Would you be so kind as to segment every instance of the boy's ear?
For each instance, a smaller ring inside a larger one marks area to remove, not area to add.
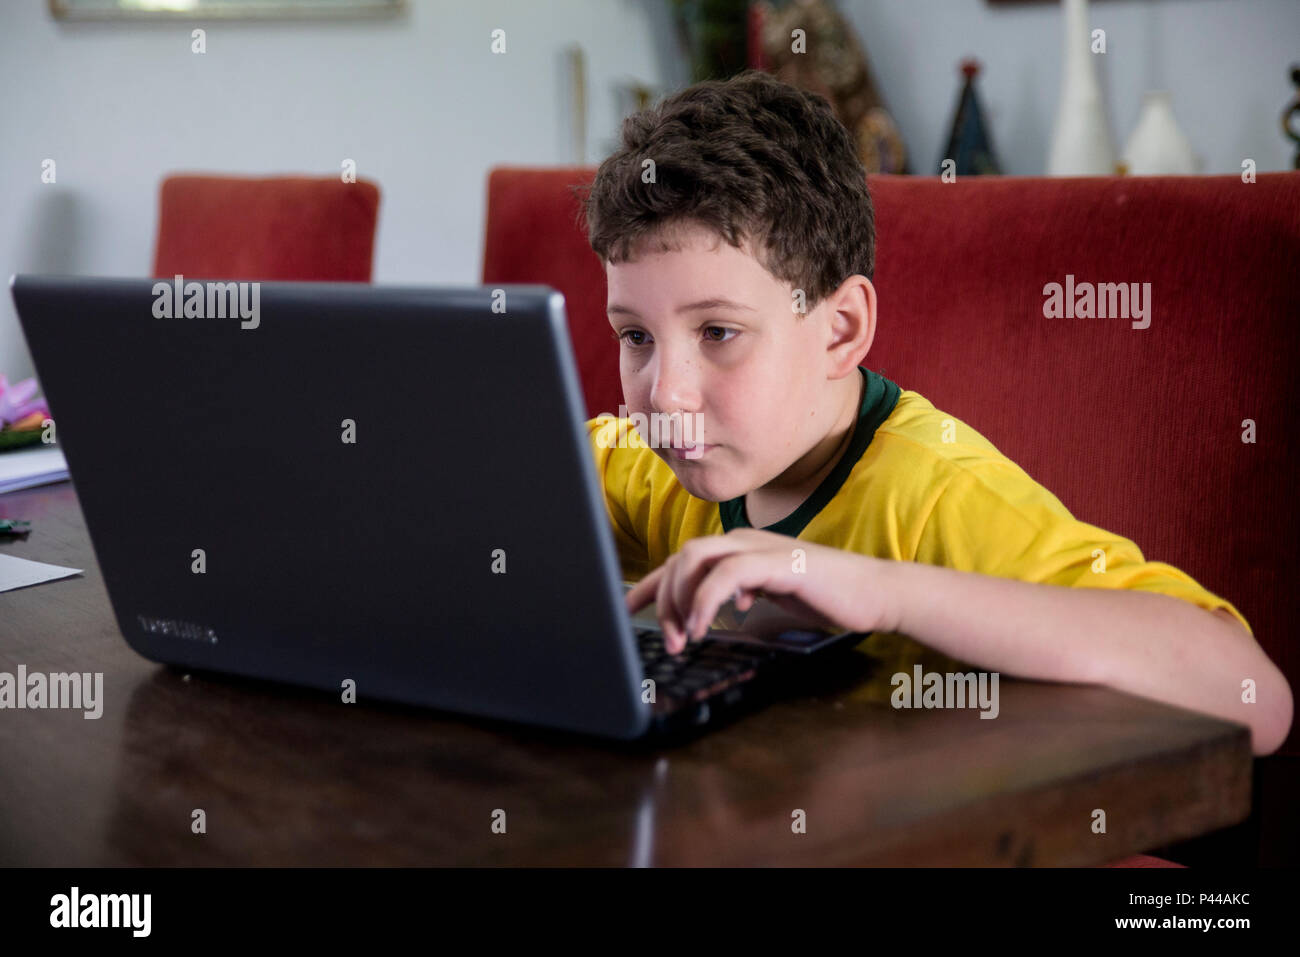
[[[830,337],[827,346],[833,369],[840,374],[846,374],[863,361],[873,344],[877,318],[877,299],[873,284],[863,275],[854,275],[846,279],[830,297],[827,305],[830,312]]]

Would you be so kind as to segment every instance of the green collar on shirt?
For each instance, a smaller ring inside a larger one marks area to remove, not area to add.
[[[870,443],[877,429],[892,412],[901,393],[900,387],[890,380],[863,367],[859,367],[865,382],[860,410],[848,448],[831,472],[826,476],[809,498],[787,517],[763,530],[796,537],[807,525],[835,496]],[[719,504],[719,512],[724,532],[737,528],[752,528],[746,513],[744,495]]]

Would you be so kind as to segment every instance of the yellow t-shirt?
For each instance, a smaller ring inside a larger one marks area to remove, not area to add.
[[[1233,605],[1203,588],[1189,575],[1167,564],[1147,561],[1133,541],[1075,519],[1060,501],[972,428],[938,409],[918,393],[902,389],[880,375],[861,368],[866,383],[856,428],[842,459],[800,509],[766,530],[875,557],[914,561],[1024,581],[1074,587],[1121,588],[1155,592],[1181,598],[1207,610],[1226,609],[1249,630],[1249,624]],[[694,497],[679,484],[671,468],[643,440],[632,419],[604,416],[586,422],[625,579],[638,580],[693,538],[747,526],[743,497],[719,504]],[[917,652],[898,643],[898,636],[875,636],[875,650],[890,657]]]

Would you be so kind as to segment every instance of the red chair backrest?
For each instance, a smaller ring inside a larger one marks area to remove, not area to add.
[[[603,268],[587,243],[585,224],[579,222],[581,202],[568,186],[590,183],[595,169],[579,167],[547,169],[497,168],[489,173],[485,253],[483,275],[484,283],[538,283],[552,286],[565,295],[570,333],[590,418],[605,412],[616,414],[622,401],[618,345],[606,317],[606,282]]]
[[[178,275],[275,281],[370,281],[380,191],[372,181],[343,182],[337,177],[318,178],[295,176],[260,178],[200,175],[172,175],[161,185],[159,226],[153,272],[156,279]]]

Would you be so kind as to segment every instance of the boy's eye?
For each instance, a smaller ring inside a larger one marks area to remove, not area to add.
[[[728,333],[738,334],[738,330],[715,326],[710,326],[705,329],[706,338],[711,342],[720,343],[730,341],[731,337],[725,335]],[[612,333],[613,338],[620,341],[626,341],[633,347],[645,344],[643,339],[629,339],[629,337],[647,335],[641,330],[631,329],[621,333]],[[708,334],[715,332],[722,333],[723,337],[716,337]]]
[[[621,333],[614,333],[614,337],[620,341],[629,341],[631,345],[636,346],[643,344],[641,341],[634,341],[628,340],[629,336],[645,335],[644,331],[632,329]]]

